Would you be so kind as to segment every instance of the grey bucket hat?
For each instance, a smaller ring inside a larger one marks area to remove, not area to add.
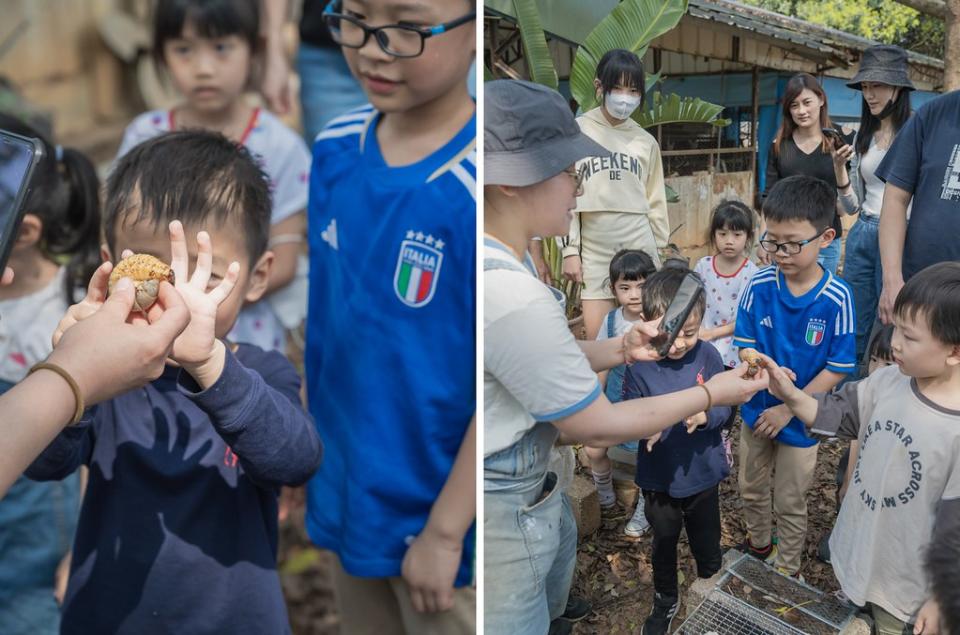
[[[892,45],[878,45],[866,49],[862,55],[859,70],[853,79],[846,85],[856,90],[862,90],[862,81],[875,82],[911,90],[916,89],[909,78],[907,54],[905,50],[898,46]]]
[[[531,82],[516,80],[494,80],[484,84],[484,183],[490,185],[529,186],[553,177],[584,157],[608,155],[608,151],[581,132],[570,109],[562,96],[554,90]]]

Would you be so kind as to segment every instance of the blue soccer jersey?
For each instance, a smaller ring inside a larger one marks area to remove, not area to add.
[[[802,388],[824,369],[839,373],[852,373],[856,368],[855,343],[855,316],[851,292],[846,282],[826,272],[816,286],[802,296],[796,297],[788,289],[782,273],[776,266],[768,266],[755,274],[741,300],[736,321],[734,344],[740,348],[751,347],[773,358],[778,364],[792,369],[797,375],[796,385]],[[745,424],[752,428],[762,410],[782,403],[767,391],[760,391],[740,409]],[[797,447],[809,447],[817,442],[806,434],[804,423],[794,417],[777,437],[777,441]]]
[[[394,168],[386,165],[375,133],[380,114],[368,106],[334,119],[318,136],[314,146],[309,201],[310,282],[305,360],[309,406],[326,449],[323,464],[308,488],[307,531],[317,545],[336,551],[346,571],[360,577],[399,576],[409,540],[422,531],[431,508],[447,479],[475,409],[476,123],[473,117],[447,144],[418,163]],[[472,583],[473,529],[466,536],[457,586]]]

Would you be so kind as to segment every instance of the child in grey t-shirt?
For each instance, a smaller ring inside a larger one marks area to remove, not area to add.
[[[793,385],[787,369],[778,368],[772,359],[764,358],[771,372],[770,389],[816,434],[858,440],[860,450],[830,543],[833,568],[844,592],[855,604],[868,604],[881,631],[914,624],[923,632],[937,632],[939,609],[931,595],[923,561],[935,527],[945,515],[960,512],[960,262],[936,264],[917,274],[904,286],[897,299],[892,347],[896,365],[881,369],[859,382],[845,384],[829,394],[807,395]]]

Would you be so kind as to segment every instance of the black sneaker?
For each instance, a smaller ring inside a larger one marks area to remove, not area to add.
[[[675,596],[664,596],[657,593],[654,600],[653,610],[644,623],[642,628],[641,635],[667,635],[670,631],[673,620],[678,610],[678,598]]]
[[[592,610],[592,604],[584,598],[573,595],[569,596],[565,611],[561,618],[573,622],[577,622],[588,616]]]
[[[832,532],[832,530],[823,537],[818,546],[817,557],[822,562],[829,564],[831,563],[831,558],[829,542]]]
[[[560,617],[551,621],[548,632],[548,635],[570,635],[573,631],[573,622],[562,617]]]

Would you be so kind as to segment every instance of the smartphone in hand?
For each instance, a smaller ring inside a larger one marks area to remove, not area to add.
[[[823,135],[831,140],[835,148],[839,148],[848,143],[840,131],[834,128],[825,128],[820,129]]]
[[[44,156],[43,145],[39,139],[25,137],[0,129],[0,272],[3,271],[17,237],[19,228],[24,212],[24,203],[30,191],[31,177],[36,166]]]
[[[666,356],[690,315],[704,289],[703,282],[697,274],[691,272],[686,275],[666,311],[660,324],[658,335],[651,339],[651,343],[656,349],[661,358]]]

